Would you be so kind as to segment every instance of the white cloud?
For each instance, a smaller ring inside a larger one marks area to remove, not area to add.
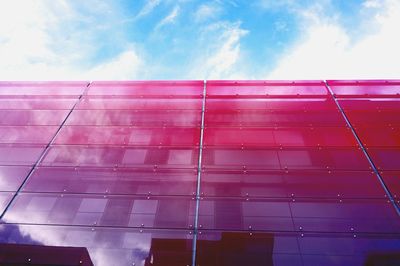
[[[193,78],[197,79],[201,78],[208,79],[219,79],[242,78],[245,76],[241,71],[240,63],[242,59],[242,53],[240,44],[241,38],[248,34],[247,30],[241,28],[241,24],[239,23],[218,22],[208,26],[204,33],[205,36],[199,38],[200,47],[189,73],[189,78]]]
[[[143,63],[135,51],[132,49],[126,51],[109,61],[99,65],[90,70],[85,74],[89,79],[94,80],[102,80],[106,79],[111,80],[120,80],[135,79],[140,78],[139,74]]]
[[[266,78],[277,79],[304,79],[361,78],[398,78],[400,71],[400,53],[398,52],[400,45],[400,39],[398,36],[398,25],[400,25],[400,1],[394,0],[382,1],[382,8],[378,9],[376,15],[370,18],[366,18],[362,23],[374,30],[357,39],[352,39],[352,36],[345,28],[335,21],[329,20],[319,16],[314,12],[304,12],[303,16],[307,19],[304,36],[295,46],[288,50],[278,63],[275,69],[268,74]],[[372,1],[366,1],[365,8],[370,8]]]
[[[174,23],[176,18],[177,18],[178,14],[179,14],[180,8],[179,6],[175,6],[171,12],[165,17],[156,25],[155,30],[156,30],[168,24]]]
[[[147,0],[146,4],[143,7],[136,16],[135,19],[138,19],[143,17],[149,14],[159,5],[161,1],[159,0]]]
[[[218,16],[221,11],[221,9],[216,5],[209,3],[205,4],[203,4],[199,6],[199,8],[195,11],[194,16],[195,21],[200,22],[208,21]]]
[[[89,79],[94,76],[103,79],[133,78],[137,76],[141,60],[132,45],[127,43],[125,51],[113,58],[106,59],[94,66],[90,63],[93,55],[99,48],[96,38],[97,28],[102,24],[92,18],[98,18],[100,13],[108,22],[113,19],[107,12],[113,7],[102,5],[95,0],[84,1],[89,6],[73,6],[70,1],[62,0],[57,1],[45,0],[35,1],[11,0],[2,2],[0,10],[0,80],[60,80]],[[98,13],[81,13],[84,8]],[[119,68],[115,65],[120,62]],[[91,8],[92,4],[97,8]],[[86,25],[82,29],[81,25]],[[90,28],[89,33],[86,28]]]

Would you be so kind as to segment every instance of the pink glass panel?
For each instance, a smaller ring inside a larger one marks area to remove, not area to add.
[[[88,83],[86,82],[74,82],[76,81],[68,82],[61,82],[56,81],[52,82],[0,82],[0,95],[54,95],[81,95],[84,91]]]
[[[141,97],[139,96],[148,97],[169,97],[184,96],[201,97],[203,94],[203,81],[121,81],[118,82],[114,81],[96,81],[91,84],[88,91],[88,95],[123,95]]]
[[[368,111],[391,110],[395,110],[399,108],[400,103],[400,99],[396,98],[367,98],[369,99],[361,98],[353,98],[349,99],[340,99],[339,102],[341,106],[344,110],[361,110]]]
[[[58,144],[87,144],[116,145],[140,145],[163,146],[198,146],[200,135],[200,128],[156,128],[134,127],[118,127],[104,126],[100,127],[96,126],[64,126],[60,133],[57,137],[55,143]]]
[[[366,97],[374,96],[376,97],[381,96],[388,97],[386,96],[396,97],[400,97],[400,80],[374,80],[368,81],[364,80],[358,81],[350,81],[352,80],[344,81],[328,81],[328,83],[332,89],[335,94],[340,97],[354,97],[352,96],[361,97]]]
[[[314,111],[337,111],[337,107],[331,98],[327,98],[303,98],[299,99],[287,98],[282,99],[282,98],[213,98],[207,98],[206,103],[206,111],[212,112],[221,111],[253,110],[259,110],[295,112]]]
[[[205,126],[211,126],[215,127],[220,126],[233,126],[238,127],[242,126],[247,127],[249,126],[254,127],[270,127],[279,126],[277,127],[286,126],[290,127],[319,126],[346,126],[339,111],[323,112],[278,112],[254,110],[247,110],[243,111],[240,110],[236,111],[205,112]]]
[[[380,185],[376,176],[373,172],[361,171],[312,171],[306,170],[284,171],[254,171],[204,170],[201,176],[201,192],[203,196],[234,197],[289,197],[336,198],[385,198],[385,193]]]
[[[86,166],[109,167],[118,167],[116,166],[126,167],[131,166],[149,168],[195,168],[198,160],[198,150],[191,148],[172,148],[166,147],[142,148],[138,148],[118,146],[111,146],[107,147],[101,146],[54,146],[49,149],[42,162],[42,166]]]
[[[76,225],[109,226],[155,228],[171,228],[188,229],[193,226],[195,201],[188,197],[168,197],[146,196],[121,196],[109,195],[111,196],[80,194],[81,195],[67,194],[23,193],[18,195],[14,203],[4,217],[4,221],[13,223],[17,222],[22,223],[29,220],[30,224],[53,224]]]
[[[385,200],[340,199],[297,199],[287,200],[252,198],[209,198],[207,197],[200,201],[199,226],[205,229],[230,230],[262,230],[285,231],[343,232],[390,232],[394,233],[399,232],[400,228],[398,221],[398,216],[392,205]]]
[[[317,169],[356,170],[366,170],[371,169],[361,150],[349,149],[321,149],[317,148],[301,149],[249,149],[251,148],[239,149],[207,148],[203,150],[203,162],[204,168],[240,169],[290,169]]]
[[[346,111],[347,116],[354,127],[370,125],[381,126],[383,127],[386,126],[396,125],[397,128],[399,128],[400,120],[400,109],[396,110],[392,110],[378,111],[374,110],[368,111]]]
[[[46,126],[55,125],[60,125],[67,115],[70,110],[0,110],[0,125],[13,125],[17,126],[26,125],[42,125]]]
[[[0,191],[14,191],[18,190],[18,189],[22,183],[22,182],[28,174],[31,169],[31,167],[18,166],[0,166]]]
[[[45,146],[33,145],[20,145],[0,144],[0,165],[33,165],[37,161],[44,150]]]
[[[84,97],[75,109],[96,109],[119,110],[168,110],[168,109],[172,110],[176,109],[181,110],[201,110],[202,106],[202,98],[197,99],[185,98],[181,99],[177,98],[149,98],[143,99],[120,97],[112,97],[114,98],[106,97],[96,97]]]
[[[167,266],[174,265],[190,265],[192,256],[192,236],[188,230],[159,229],[115,228],[107,227],[97,228],[74,226],[66,226],[24,225],[0,225],[0,229],[3,233],[2,238],[4,242],[45,246],[57,246],[66,248],[71,247],[84,247],[88,252],[92,264],[82,264],[83,265],[161,265]],[[44,258],[48,259],[54,257],[53,253],[47,252]],[[33,259],[31,264],[38,263]],[[79,265],[79,259],[74,264]],[[86,263],[86,259],[81,262]]]
[[[268,146],[277,147],[281,146],[286,147],[315,147],[320,146],[327,147],[356,146],[357,142],[354,138],[350,129],[342,127],[319,127],[315,128],[311,127],[307,128],[301,127],[303,128],[206,128],[204,131],[204,145],[211,146],[217,145],[220,146],[231,146],[235,147],[240,146],[246,146],[263,147]]]
[[[59,96],[53,97],[55,96],[45,97],[41,96],[37,97],[31,96],[22,97],[18,96],[14,97],[6,96],[8,97],[0,97],[0,110],[6,109],[11,110],[16,110],[20,109],[29,110],[48,110],[67,109],[71,109],[76,102],[78,101],[78,97],[64,96]]]
[[[101,126],[99,125],[122,126],[158,126],[156,127],[165,126],[171,127],[178,126],[188,126],[186,127],[200,126],[201,119],[201,115],[200,111],[194,110],[164,110],[160,111],[156,110],[152,111],[146,110],[74,110],[66,122],[67,125],[94,125]]]
[[[59,126],[0,126],[0,143],[13,143],[17,144],[21,143],[40,144],[48,144],[56,132]]]
[[[172,170],[164,169],[152,171],[152,169],[148,170],[127,168],[113,168],[79,167],[75,168],[67,167],[38,167],[34,172],[25,185],[22,191],[41,192],[80,193],[94,193],[150,195],[193,195],[196,190],[197,170],[182,170],[176,169]]]
[[[370,126],[356,126],[355,129],[364,146],[367,147],[400,147],[400,128],[392,126],[393,127],[387,126],[378,127]]]
[[[295,82],[287,81],[207,81],[207,96],[255,96],[259,97],[271,95],[272,96],[299,96],[326,95],[327,91],[322,81],[299,81]]]

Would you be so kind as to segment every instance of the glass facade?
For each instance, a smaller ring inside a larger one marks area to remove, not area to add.
[[[100,265],[163,265],[231,265],[303,266],[314,265],[400,265],[400,81],[184,81],[0,82],[0,265]]]

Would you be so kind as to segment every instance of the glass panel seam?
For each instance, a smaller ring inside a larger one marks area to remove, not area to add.
[[[85,88],[82,93],[74,104],[60,125],[50,141],[43,150],[39,157],[34,164],[20,185],[17,190],[14,194],[4,210],[1,214],[0,216],[0,220],[3,218],[7,211],[13,203],[18,195],[21,191],[28,180],[33,173],[34,171],[41,162],[52,144],[53,144],[55,140],[65,123],[77,105],[78,105],[92,83],[92,81],[88,82]]]
[[[351,130],[353,135],[362,151],[367,159],[371,167],[371,168],[376,175],[389,200],[393,206],[399,216],[400,216],[400,209],[397,205],[393,196],[384,181],[382,177],[374,163],[363,144],[362,144],[361,140],[358,135],[340,104],[337,99],[336,96],[333,91],[330,87],[326,80],[324,80],[325,85],[327,88],[336,105],[341,113],[347,125]]]

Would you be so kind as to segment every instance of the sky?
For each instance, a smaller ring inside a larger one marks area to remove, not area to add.
[[[383,79],[400,78],[400,0],[202,0],[0,0],[0,80],[95,80],[250,79]]]

